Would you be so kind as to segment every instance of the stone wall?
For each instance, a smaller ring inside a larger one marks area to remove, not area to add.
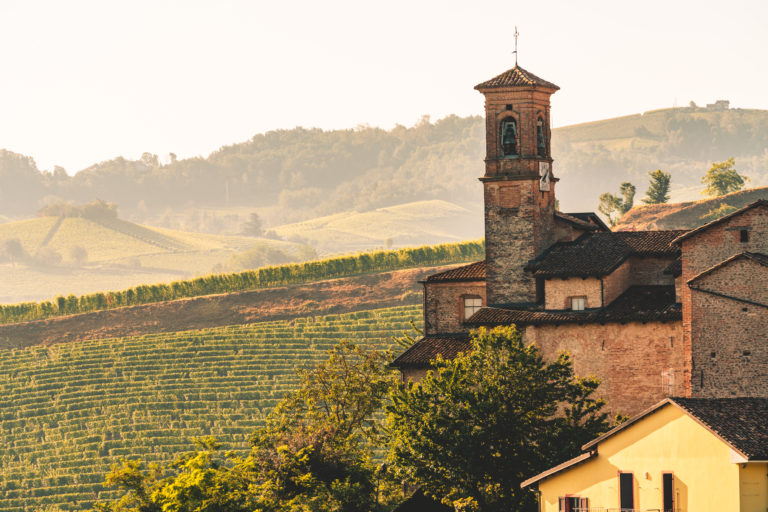
[[[425,283],[424,288],[425,321],[424,328],[425,334],[450,333],[462,332],[468,329],[463,326],[464,297],[481,297],[483,306],[486,306],[486,296],[485,283],[480,281],[464,282]]]
[[[564,351],[570,354],[573,361],[575,373],[580,376],[594,375],[601,379],[599,394],[607,399],[607,407],[611,412],[635,415],[667,396],[679,396],[684,394],[684,350],[682,342],[682,327],[680,322],[632,322],[624,324],[616,323],[578,325],[574,324],[530,326],[524,330],[525,343],[536,343],[545,358],[551,361]]]
[[[692,396],[715,397],[744,396],[765,396],[768,389],[768,347],[766,341],[768,334],[768,268],[746,258],[739,258],[694,281],[690,286],[692,325]]]
[[[760,205],[699,232],[682,241],[682,282],[680,302],[682,302],[684,341],[688,364],[687,373],[691,379],[695,378],[693,364],[693,349],[699,342],[696,336],[704,331],[697,327],[696,335],[692,331],[692,325],[695,321],[699,326],[708,324],[713,319],[725,319],[726,314],[733,308],[724,302],[711,299],[692,301],[692,289],[687,284],[693,277],[737,254],[747,251],[768,254],[768,208]],[[747,229],[749,233],[749,242],[740,242],[740,229]],[[731,333],[736,344],[740,343],[741,337],[737,330]],[[724,396],[730,396],[728,387],[721,390]]]
[[[549,279],[545,280],[545,308],[551,310],[558,310],[571,309],[569,298],[582,296],[586,297],[586,308],[597,308],[601,307],[601,284],[600,279],[592,277],[584,279],[579,277],[572,277],[563,279],[559,278]]]
[[[529,261],[534,259],[554,242],[554,209],[552,195],[548,193],[544,195],[538,190],[538,180],[525,180],[495,181],[484,183],[485,201],[486,278],[489,304],[532,303],[536,301],[536,285],[533,276],[524,270]]]

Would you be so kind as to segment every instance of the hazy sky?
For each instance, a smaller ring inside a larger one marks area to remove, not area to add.
[[[296,127],[351,128],[364,123],[374,126],[412,125],[425,113],[435,119],[454,113],[462,116],[482,113],[482,97],[472,86],[513,66],[513,26],[520,27],[520,66],[562,87],[553,98],[553,122],[557,126],[639,112],[650,109],[727,99],[736,107],[768,109],[768,1],[499,1],[236,1],[18,1],[0,0],[0,147],[34,157],[42,170],[59,164],[71,172],[119,155],[134,159],[146,150],[164,157],[171,151],[182,157],[208,154],[218,148],[272,129]]]

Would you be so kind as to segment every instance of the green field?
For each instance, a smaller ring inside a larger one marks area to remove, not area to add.
[[[483,233],[482,214],[480,209],[471,210],[446,201],[438,200],[425,200],[387,207],[365,212],[350,211],[312,219],[306,221],[278,226],[272,229],[280,236],[287,239],[300,238],[309,240],[321,254],[327,254],[385,247],[388,241],[395,247],[417,244],[436,244],[478,238]]]
[[[298,245],[290,242],[239,236],[224,236],[180,231],[144,226],[119,219],[104,219],[98,222],[82,217],[42,217],[20,221],[0,224],[0,245],[11,239],[18,239],[26,255],[22,261],[15,262],[4,259],[0,248],[0,280],[4,285],[0,291],[0,302],[19,302],[47,298],[60,294],[81,294],[208,274],[216,267],[225,264],[234,255],[260,244],[292,253]],[[40,264],[34,260],[45,251],[57,253],[61,260],[55,264]],[[87,251],[87,258],[80,264],[73,259],[72,251],[78,245]]]
[[[55,504],[66,510],[82,510],[99,498],[115,497],[115,491],[105,490],[101,484],[108,469],[122,457],[136,457],[149,461],[168,462],[176,453],[191,450],[190,438],[213,434],[228,449],[245,450],[248,438],[280,398],[297,383],[296,368],[322,361],[331,347],[342,339],[352,339],[369,348],[395,348],[391,337],[410,330],[409,319],[421,323],[421,306],[407,306],[346,314],[118,339],[93,341],[0,352],[0,392],[4,398],[0,416],[0,511],[22,511]]]

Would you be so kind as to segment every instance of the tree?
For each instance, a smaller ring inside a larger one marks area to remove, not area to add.
[[[263,235],[263,225],[261,220],[257,213],[251,213],[247,221],[243,225],[242,229],[242,233],[247,236],[251,236],[258,237]]]
[[[663,171],[660,168],[655,171],[649,172],[650,180],[650,185],[646,193],[646,197],[642,201],[647,204],[654,204],[667,203],[669,199],[669,190],[671,178],[671,174]]]
[[[265,427],[257,431],[251,438],[252,449],[247,457],[241,458],[233,454],[220,454],[220,447],[212,437],[198,440],[196,450],[183,455],[166,468],[167,477],[162,478],[159,467],[146,466],[139,461],[124,461],[112,469],[105,482],[106,486],[118,486],[126,493],[116,501],[99,503],[95,509],[106,512],[243,512],[257,510],[274,512],[313,511],[363,512],[377,509],[377,473],[372,453],[382,442],[382,431],[374,418],[394,383],[393,374],[385,367],[392,354],[365,351],[349,342],[342,342],[330,351],[328,360],[314,368],[300,372],[300,387],[285,397],[268,416]]]
[[[88,258],[88,253],[86,249],[81,245],[73,245],[69,250],[69,256],[71,260],[75,262],[78,266],[82,266],[86,262]]]
[[[619,218],[632,208],[636,191],[635,186],[628,182],[623,182],[620,186],[619,190],[621,197],[618,197],[606,192],[600,196],[598,210],[607,217],[611,225],[615,225]]]
[[[519,489],[522,481],[579,453],[581,445],[610,428],[601,401],[592,397],[599,384],[595,378],[576,378],[568,354],[561,354],[553,362],[545,362],[535,345],[524,346],[518,331],[513,327],[500,327],[490,331],[480,330],[472,334],[472,351],[449,361],[438,359],[433,369],[416,386],[411,382],[399,385],[392,392],[392,403],[388,408],[388,426],[391,436],[389,460],[395,473],[407,482],[420,487],[431,496],[481,511],[524,510],[535,506],[535,497],[530,491]]]
[[[743,189],[749,178],[738,173],[734,167],[735,163],[734,158],[730,158],[724,162],[714,163],[701,180],[706,186],[702,193],[711,196],[718,196]]]
[[[13,238],[4,240],[2,246],[4,254],[12,261],[15,267],[16,262],[20,261],[27,258],[27,254],[23,246],[18,238]]]

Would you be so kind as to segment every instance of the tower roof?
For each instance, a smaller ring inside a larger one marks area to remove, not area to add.
[[[559,90],[559,86],[540,78],[526,70],[516,65],[515,67],[489,80],[475,86],[476,90],[499,88],[520,87],[541,87]]]

